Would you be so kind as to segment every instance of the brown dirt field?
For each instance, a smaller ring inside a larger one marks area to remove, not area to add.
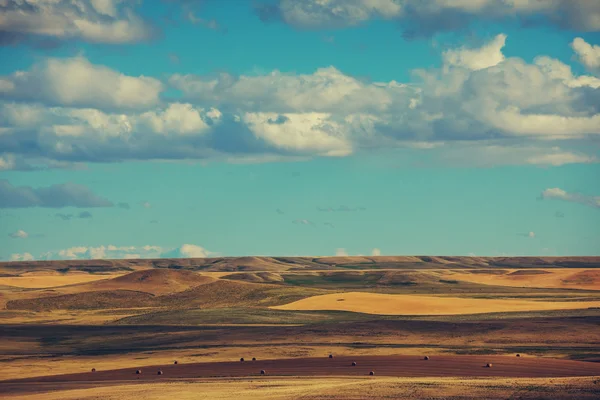
[[[260,376],[260,370],[264,369],[269,377],[297,376],[331,376],[348,376],[358,378],[368,376],[369,371],[375,371],[377,377],[429,377],[538,378],[557,378],[600,375],[600,364],[596,363],[540,358],[497,356],[433,356],[427,361],[417,356],[336,356],[332,359],[325,357],[316,358],[264,360],[250,361],[252,356],[248,355],[248,361],[216,362],[209,363],[153,365],[144,367],[141,375],[134,374],[138,367],[73,374],[48,376],[0,382],[4,394],[25,394],[31,390],[35,391],[36,385],[43,384],[44,391],[66,390],[73,384],[84,383],[90,386],[102,386],[135,382],[152,383],[184,379]],[[485,368],[486,363],[493,363],[493,368]],[[159,369],[163,371],[164,375],[156,375]],[[355,360],[358,366],[350,366]]]
[[[100,388],[94,387],[90,388],[85,384],[73,384],[67,389],[54,392],[44,393],[44,384],[32,385],[29,390],[37,390],[40,394],[29,394],[26,398],[36,400],[84,400],[137,398],[151,400],[170,398],[181,400],[202,399],[218,400],[227,399],[265,399],[269,400],[298,399],[308,400],[321,399],[335,400],[340,399],[354,400],[391,398],[414,399],[483,399],[492,400],[520,398],[525,399],[548,399],[583,400],[597,399],[600,395],[600,386],[595,378],[503,378],[483,379],[429,378],[390,378],[384,377],[338,378],[281,378],[259,377],[250,379],[198,379],[164,383],[120,384]],[[6,399],[18,399],[24,397],[6,395]]]
[[[325,310],[346,311],[385,315],[456,315],[499,312],[534,311],[541,310],[581,309],[593,307],[600,307],[600,301],[561,302],[557,301],[539,301],[500,299],[485,299],[441,297],[414,295],[393,295],[363,292],[346,292],[344,293],[330,294],[315,296],[272,308],[282,310]]]

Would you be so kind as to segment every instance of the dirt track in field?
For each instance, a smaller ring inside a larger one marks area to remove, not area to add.
[[[357,357],[335,356],[332,360],[326,357],[265,360],[250,361],[253,355],[246,355],[245,362],[241,361],[148,366],[141,368],[142,374],[136,374],[136,367],[112,370],[91,372],[92,364],[90,364],[90,372],[48,376],[0,382],[0,387],[4,393],[23,393],[39,391],[63,390],[73,387],[88,387],[112,385],[129,381],[136,382],[155,382],[181,379],[261,376],[260,371],[265,370],[264,380],[272,376],[368,376],[371,370],[376,376],[407,377],[558,377],[600,376],[600,363],[585,362],[544,358],[505,356],[433,356],[428,360],[414,356],[361,356]],[[486,363],[493,363],[491,368],[486,367]],[[158,370],[163,371],[162,375],[157,374]],[[354,360],[356,366],[351,365]]]

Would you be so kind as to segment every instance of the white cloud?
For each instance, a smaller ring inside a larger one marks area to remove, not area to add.
[[[316,155],[331,156],[345,156],[352,153],[351,143],[348,139],[348,132],[345,126],[331,120],[329,114],[312,113],[302,114],[286,114],[278,115],[274,113],[246,113],[242,120],[256,137],[264,140],[276,148],[286,151],[305,152]],[[273,122],[282,117],[283,122]]]
[[[336,251],[335,256],[338,257],[347,257],[348,255],[348,254],[344,248],[337,248]]]
[[[91,42],[117,44],[135,42],[148,38],[152,33],[151,27],[135,14],[131,6],[134,2],[130,2],[119,0],[93,0],[89,1],[79,0],[62,1],[50,0],[24,0],[14,1],[9,0],[0,3],[0,30],[16,35],[36,35],[61,39],[80,39]]]
[[[311,29],[318,29],[324,26],[335,27],[343,27],[355,25],[370,19],[377,18],[392,18],[401,14],[402,8],[400,4],[394,0],[308,0],[304,1],[290,0],[281,0],[278,5],[281,15],[285,22],[295,26]]]
[[[180,247],[179,251],[182,258],[203,258],[208,257],[211,253],[202,247],[195,245],[189,244],[185,244]]]
[[[379,248],[375,248],[373,249],[372,250],[371,255],[374,256],[381,256],[381,250]]]
[[[405,29],[405,35],[409,37],[428,36],[436,32],[463,29],[472,20],[496,21],[500,18],[518,17],[523,20],[531,18],[537,22],[541,21],[563,28],[575,28],[579,30],[590,31],[600,30],[600,4],[591,0],[427,0],[279,0],[274,4],[268,3],[258,8],[259,16],[265,21],[278,20],[300,29],[332,29],[353,26],[375,19],[393,19]]]
[[[600,134],[600,79],[586,75],[576,76],[567,64],[541,55],[530,64],[519,58],[505,58],[501,51],[506,35],[499,35],[481,47],[452,49],[443,53],[443,68],[415,71],[411,82],[372,82],[351,77],[332,67],[319,69],[311,74],[294,74],[275,71],[261,75],[235,76],[224,74],[218,76],[172,75],[168,82],[183,95],[182,101],[167,103],[158,100],[163,84],[140,77],[127,77],[117,72],[93,65],[81,58],[58,61],[53,59],[28,71],[4,77],[4,102],[0,101],[0,147],[6,152],[0,155],[0,169],[25,169],[33,157],[55,165],[79,162],[108,162],[132,160],[224,160],[228,162],[262,162],[305,159],[315,156],[341,157],[368,148],[408,147],[437,154],[444,159],[456,158],[463,162],[558,166],[566,164],[597,162],[583,145],[584,153],[566,147]],[[85,66],[93,80],[103,81],[99,94],[73,86],[60,87],[60,80],[45,72],[53,61]],[[477,153],[477,148],[486,154],[489,159]],[[123,84],[130,79],[138,83]],[[561,145],[548,145],[550,140]]]
[[[143,113],[139,118],[139,122],[142,127],[146,127],[151,131],[163,135],[175,134],[178,135],[202,134],[211,128],[205,120],[210,120],[211,123],[217,123],[221,116],[220,111],[214,109],[204,112],[204,110],[195,108],[190,104],[178,103],[172,103],[164,111],[154,111]]]
[[[558,188],[549,188],[544,190],[541,195],[543,199],[556,199],[571,202],[578,203],[596,208],[600,208],[600,196],[590,196],[579,193],[570,193],[562,189]]]
[[[346,75],[332,66],[325,68],[320,68],[311,74],[295,74],[283,73],[276,70],[265,75],[237,76],[222,74],[216,77],[176,74],[170,77],[169,82],[172,86],[182,92],[186,100],[203,104],[215,105],[228,104],[249,111],[291,112],[295,113],[318,112],[373,112],[385,110],[392,104],[394,97],[405,97],[412,92],[410,88],[392,81],[388,83],[373,83],[363,82],[353,77]]]
[[[559,153],[547,154],[542,155],[532,156],[525,161],[530,164],[540,165],[544,165],[559,166],[567,164],[584,163],[593,163],[598,162],[597,158],[590,156],[582,154],[577,154],[569,152],[563,152]]]
[[[505,60],[505,58],[502,52],[507,36],[503,34],[498,34],[493,40],[479,48],[468,48],[464,47],[459,49],[453,49],[445,51],[442,55],[445,64],[450,66],[461,67],[473,70],[478,70],[494,66]]]
[[[439,159],[448,164],[458,166],[492,167],[502,165],[533,165],[543,167],[555,167],[568,164],[595,163],[600,162],[595,156],[573,151],[568,151],[558,146],[548,146],[541,144],[525,145],[521,143],[511,144],[510,142],[505,144],[501,141],[486,141],[464,142],[460,141],[446,144],[440,150]]]
[[[577,37],[572,41],[571,46],[577,55],[581,63],[589,70],[595,72],[600,73],[600,46],[587,43],[583,38]]]
[[[23,253],[15,253],[11,255],[9,261],[31,261],[35,260],[35,259],[32,254],[31,254],[27,252]]]
[[[191,244],[185,244],[174,249],[166,249],[160,246],[153,245],[137,246],[119,246],[111,245],[89,246],[76,246],[56,251],[52,251],[41,254],[39,259],[46,260],[56,260],[65,259],[69,260],[90,259],[137,259],[160,258],[203,258],[216,255],[203,247]]]
[[[0,171],[7,170],[11,170],[16,169],[16,166],[15,159],[14,155],[9,154],[5,154],[7,155],[0,156]]]
[[[18,238],[25,239],[29,237],[29,234],[26,232],[22,230],[18,230],[15,232],[8,235],[13,238]]]
[[[0,77],[0,98],[20,100],[40,101],[50,105],[81,107],[94,107],[102,109],[132,109],[150,107],[158,104],[159,100],[158,96],[163,89],[163,84],[157,79],[142,76],[138,77],[128,76],[104,66],[91,64],[86,58],[80,56],[70,58],[50,58],[33,66],[29,71],[17,71],[11,75]]]
[[[536,235],[535,232],[531,231],[526,235],[530,238],[535,238]]]

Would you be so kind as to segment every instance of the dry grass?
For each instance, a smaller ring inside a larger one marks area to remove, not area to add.
[[[112,278],[120,275],[95,275],[83,273],[69,273],[71,274],[51,275],[27,275],[15,277],[0,277],[0,286],[10,286],[22,288],[44,288],[57,287],[78,284],[85,283]]]
[[[600,301],[561,302],[555,301],[547,301],[509,300],[439,297],[415,295],[393,295],[362,292],[348,292],[344,293],[315,296],[284,305],[271,307],[282,310],[327,310],[346,311],[385,315],[454,315],[484,313],[572,309],[583,309],[593,307],[600,307]]]
[[[397,398],[410,399],[504,399],[511,398],[534,399],[569,399],[578,400],[597,399],[600,394],[600,385],[594,383],[595,378],[513,379],[498,378],[494,379],[416,378],[382,378],[378,377],[352,378],[335,377],[319,378],[271,378],[265,377],[250,379],[213,379],[185,380],[176,382],[145,384],[126,384],[97,388],[76,389],[30,395],[26,398],[37,400],[77,400],[139,398],[150,400],[156,399],[173,398],[181,400],[194,399],[333,399]],[[20,396],[11,396],[4,399],[23,398]]]
[[[467,270],[462,270],[452,271],[453,279],[475,283],[490,285],[518,287],[561,288],[600,290],[600,269],[595,270],[572,268],[574,269],[538,269],[534,270],[541,273],[532,274],[535,271],[522,270],[506,270],[506,274],[475,274]]]

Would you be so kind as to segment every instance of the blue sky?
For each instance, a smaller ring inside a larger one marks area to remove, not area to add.
[[[0,260],[239,255],[346,255],[600,255],[600,56],[600,7],[585,1],[539,3],[537,7],[493,1],[421,2],[406,0],[317,0],[229,1],[144,1],[137,5],[111,0],[77,0],[0,8],[0,230]]]

